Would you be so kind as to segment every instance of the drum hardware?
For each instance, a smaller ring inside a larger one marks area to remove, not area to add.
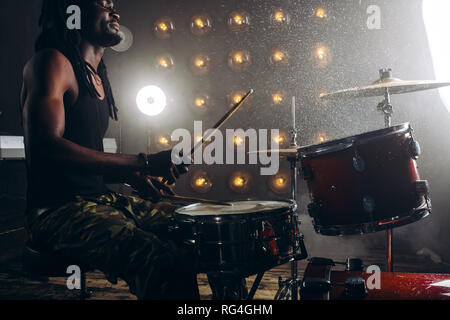
[[[304,246],[301,242],[302,238],[299,234],[293,234],[292,226],[297,205],[294,201],[254,201],[230,202],[233,206],[213,206],[203,203],[199,203],[177,209],[173,221],[174,237],[182,241],[191,248],[198,258],[198,272],[207,274],[211,281],[215,299],[252,299],[258,287],[265,272],[276,266],[301,259],[304,255]],[[245,278],[254,274],[258,275],[249,294],[242,284]]]
[[[382,112],[384,116],[385,128],[390,128],[394,108],[391,102],[391,95],[428,90],[442,87],[449,86],[450,82],[426,81],[403,81],[392,76],[392,69],[379,69],[380,79],[368,86],[346,89],[323,95],[321,99],[338,99],[347,98],[368,97],[383,96],[384,100],[377,105],[377,110]],[[389,272],[393,272],[393,232],[392,228],[396,225],[390,225],[386,232],[386,265]],[[417,160],[420,154],[420,146],[413,136],[411,126],[409,128],[411,140],[406,141],[406,150],[413,160]],[[424,194],[427,210],[431,210],[430,202],[427,194]],[[364,208],[369,212],[371,208],[371,201],[364,201]],[[423,188],[425,193],[427,192],[425,184],[419,183],[419,189]],[[354,166],[356,170],[360,169],[354,158]],[[381,221],[378,225],[384,225]],[[415,218],[411,221],[417,221]]]
[[[294,249],[294,253],[298,253],[299,248],[301,253],[293,258],[291,262],[291,278],[284,280],[280,277],[279,280],[279,288],[275,296],[274,300],[298,300],[298,293],[300,281],[298,278],[298,261],[301,260],[306,259],[308,255],[304,243],[304,239],[303,235],[297,232],[300,228],[301,221],[299,219],[297,213],[294,213],[291,225],[294,236],[292,240],[292,245]],[[290,130],[291,140],[290,150],[296,150],[288,158],[290,165],[292,178],[291,181],[291,197],[295,202],[297,201],[298,177],[299,172],[298,167],[299,157],[297,140],[296,115],[296,98],[292,97],[292,129]]]
[[[361,259],[347,259],[346,262],[337,262],[327,258],[315,257],[309,260],[308,266],[302,283],[301,290],[302,295],[308,298],[303,299],[313,299],[330,300],[330,292],[333,287],[344,287],[345,289],[340,299],[362,299],[366,297],[368,293],[365,287],[365,283],[364,279],[355,277],[347,279],[345,283],[331,282],[331,269],[338,264],[347,266],[345,272],[364,272],[364,267]]]

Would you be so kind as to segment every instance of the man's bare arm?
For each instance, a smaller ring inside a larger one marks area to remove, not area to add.
[[[145,165],[138,155],[127,155],[103,153],[83,147],[63,138],[65,129],[65,117],[64,98],[71,95],[77,94],[78,88],[73,70],[70,61],[63,55],[55,50],[48,50],[38,54],[27,67],[24,74],[26,89],[24,100],[24,124],[28,132],[31,145],[34,150],[39,150],[38,155],[34,152],[32,157],[39,157],[39,161],[44,161],[66,172],[81,174],[91,174],[106,175],[139,171]]]

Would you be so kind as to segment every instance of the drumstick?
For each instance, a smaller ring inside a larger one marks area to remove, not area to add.
[[[242,105],[247,99],[248,97],[254,93],[254,89],[250,89],[250,91],[242,98],[240,102],[239,102],[212,127],[213,131],[212,131],[205,137],[194,146],[191,151],[191,157],[195,152],[198,148],[199,148],[212,136],[231,118],[233,114],[237,112]]]
[[[176,195],[164,195],[163,198],[170,200],[185,200],[191,202],[196,202],[209,204],[225,206],[231,206],[233,205],[229,203],[216,201],[203,199],[198,198],[188,197]]]
[[[239,109],[242,105],[248,98],[248,97],[254,93],[254,89],[250,89],[250,91],[228,112],[214,125],[211,132],[194,146],[191,150],[191,152],[190,156],[192,157],[197,149],[199,149],[206,142],[208,138],[215,134]],[[164,178],[163,183],[167,184],[168,180]],[[180,153],[180,156],[183,157],[183,153]]]

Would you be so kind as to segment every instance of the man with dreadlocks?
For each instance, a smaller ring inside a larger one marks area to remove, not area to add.
[[[119,33],[119,17],[112,0],[44,0],[40,22],[42,31],[36,43],[36,54],[25,66],[21,99],[22,103],[28,173],[28,203],[26,222],[32,244],[40,250],[48,250],[77,261],[81,265],[100,270],[113,282],[119,277],[128,282],[131,292],[141,299],[199,299],[194,263],[185,248],[169,236],[168,225],[176,207],[159,201],[164,193],[174,194],[172,189],[161,181],[166,180],[170,186],[188,169],[182,166],[175,166],[171,159],[171,151],[150,155],[128,155],[104,153],[102,141],[108,126],[109,117],[117,120],[117,111],[103,58],[105,48],[117,45],[121,40]],[[144,199],[120,195],[110,191],[105,186],[105,179],[112,179],[133,186]],[[82,10],[81,30],[69,30],[66,25],[67,7],[77,5]]]

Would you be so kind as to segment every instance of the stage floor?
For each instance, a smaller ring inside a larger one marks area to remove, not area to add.
[[[13,260],[0,266],[0,300],[74,300],[78,299],[76,292],[69,291],[66,286],[66,279],[62,278],[49,278],[48,284],[39,279],[30,279],[22,270],[21,262],[18,260]],[[101,272],[93,272],[87,274],[87,284],[92,294],[91,300],[135,300],[135,297],[129,293],[127,284],[123,281],[119,281],[118,285],[113,285],[107,281]],[[395,271],[399,272],[422,273],[443,273],[450,274],[450,266],[434,263],[430,260],[424,257],[412,255],[408,256],[397,255],[395,267]],[[284,279],[290,277],[290,263],[273,269],[265,273],[258,290],[255,295],[255,299],[262,300],[273,300],[278,288],[278,279],[280,276]],[[384,265],[384,251],[375,251],[369,256],[359,256],[363,261],[365,266],[374,265],[379,265],[383,271]],[[207,278],[205,274],[198,274],[198,282],[202,300],[210,300],[212,295],[209,287]],[[298,269],[299,273],[301,279],[308,261],[300,261]],[[344,261],[348,257],[338,256],[326,256],[337,261]],[[253,283],[255,276],[246,279],[249,291]]]

